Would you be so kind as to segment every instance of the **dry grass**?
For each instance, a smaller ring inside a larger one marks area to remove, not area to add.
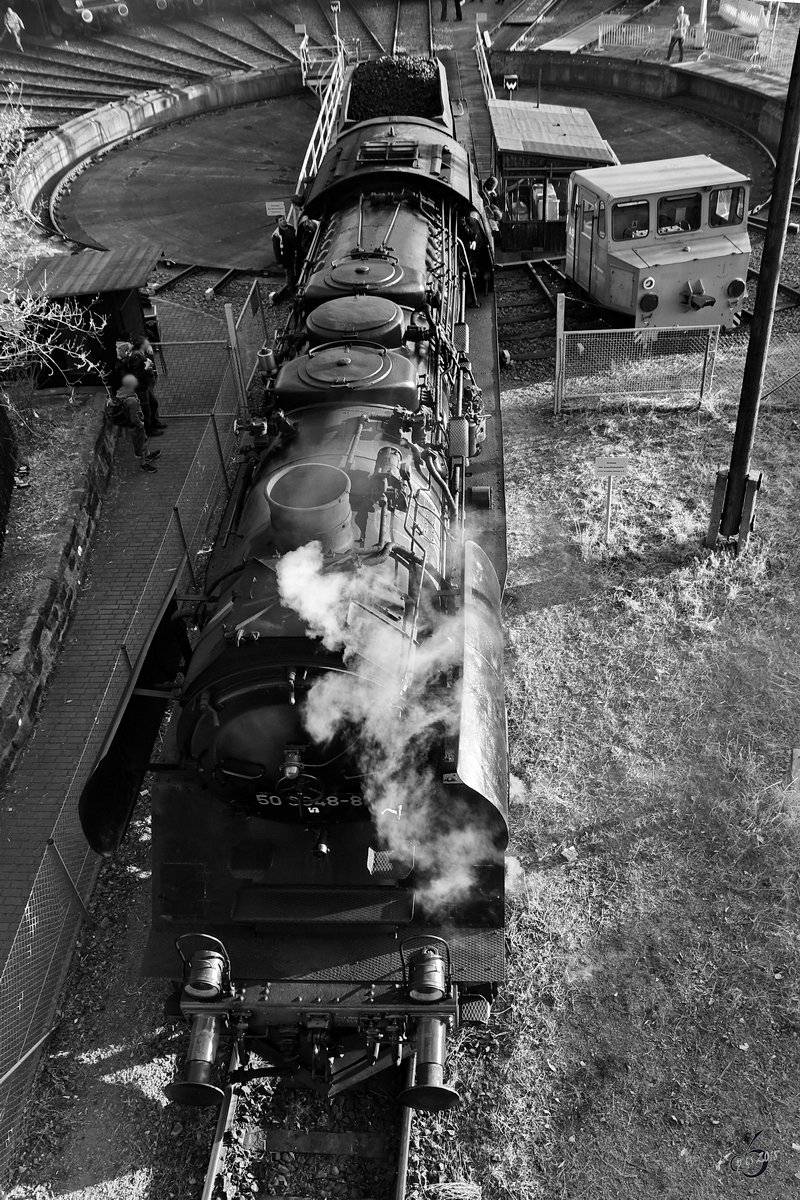
[[[797,604],[799,556],[793,534],[796,429],[790,413],[766,413],[760,426],[758,462],[767,475],[752,551],[742,559],[701,550],[716,467],[730,454],[732,410],[551,417],[544,389],[528,388],[505,397],[505,435],[511,571],[506,595],[514,853],[522,865],[509,905],[509,977],[490,1033],[464,1040],[451,1057],[450,1074],[467,1101],[460,1113],[427,1120],[422,1134],[442,1179],[468,1178],[482,1183],[484,1200],[787,1196],[798,1191],[798,1133],[798,847],[800,792],[787,786],[789,751],[800,742],[800,615]],[[611,544],[603,545],[603,489],[590,470],[595,455],[625,452],[633,471],[617,490]],[[729,1166],[760,1130],[759,1147],[779,1152],[760,1177],[749,1179]]]
[[[93,445],[100,427],[102,399],[92,399],[88,404],[71,404],[65,399],[40,399],[25,408],[22,421],[18,422],[19,462],[30,466],[30,487],[14,491],[3,554],[0,560],[0,658],[16,650],[19,632],[30,612],[31,599],[42,576],[42,562],[59,548],[58,539],[64,535],[64,522],[75,513],[74,490],[79,467]]]

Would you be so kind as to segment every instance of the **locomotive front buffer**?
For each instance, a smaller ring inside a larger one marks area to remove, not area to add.
[[[448,1036],[460,1027],[487,1025],[491,1007],[485,996],[463,993],[453,980],[449,946],[444,939],[426,933],[406,938],[398,947],[401,981],[371,983],[288,981],[238,985],[232,980],[230,959],[222,942],[208,935],[185,934],[175,942],[185,966],[179,1008],[191,1027],[183,1077],[164,1088],[168,1100],[192,1106],[219,1105],[224,1092],[212,1082],[221,1037],[227,1035],[236,1045],[240,1067],[228,1074],[229,1082],[237,1083],[260,1077],[308,1076],[304,1081],[331,1096],[388,1067],[398,1067],[404,1059],[415,1054],[415,1082],[397,1096],[402,1105],[428,1112],[445,1111],[461,1103],[459,1093],[443,1081]],[[272,1065],[248,1068],[253,1048]]]

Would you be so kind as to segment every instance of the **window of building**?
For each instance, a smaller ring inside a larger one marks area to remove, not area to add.
[[[645,200],[632,200],[615,203],[612,209],[612,235],[615,241],[625,240],[647,236],[649,232],[649,202]]]
[[[711,190],[709,202],[709,224],[713,227],[740,224],[744,218],[744,201],[745,189],[741,186],[721,189]]]
[[[657,209],[657,229],[659,234],[673,234],[700,229],[702,210],[700,193],[678,195],[668,195],[659,198]]]

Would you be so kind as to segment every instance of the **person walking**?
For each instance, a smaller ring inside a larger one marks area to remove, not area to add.
[[[4,17],[4,31],[0,38],[4,38],[6,33],[10,33],[15,41],[20,52],[25,54],[20,37],[20,33],[25,27],[19,15],[10,7],[8,7]]]
[[[666,57],[666,61],[671,61],[672,52],[677,44],[679,55],[679,62],[684,62],[684,43],[690,27],[690,20],[682,5],[678,9],[674,23],[671,29],[671,37],[668,50]]]
[[[152,464],[161,454],[161,450],[148,451],[144,416],[138,392],[139,382],[135,374],[128,373],[123,378],[114,401],[115,409],[119,414],[115,421],[129,431],[135,456],[140,459],[140,469],[147,473],[154,473],[158,469]]]

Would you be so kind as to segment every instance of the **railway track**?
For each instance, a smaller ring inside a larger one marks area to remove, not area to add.
[[[775,307],[775,312],[789,311],[800,307],[800,289],[784,283],[778,283],[778,295],[779,299]],[[757,284],[760,277],[757,270],[748,267],[747,280],[754,280]],[[753,315],[753,309],[742,309],[743,318],[751,319]]]
[[[567,300],[566,327],[585,329],[607,328],[613,325],[612,316],[582,296],[558,265],[560,260],[543,259],[532,262],[518,263],[497,269],[495,276],[495,290],[498,324],[498,340],[501,352],[506,351],[514,362],[553,358],[555,350],[557,295],[564,294]]]
[[[245,1195],[282,1194],[290,1200],[320,1200],[324,1197],[370,1196],[370,1200],[405,1200],[413,1110],[399,1107],[387,1091],[376,1089],[348,1092],[330,1102],[306,1091],[293,1091],[270,1078],[237,1082],[238,1061],[234,1050],[212,1145],[200,1200],[237,1200]],[[413,1065],[408,1066],[408,1081],[413,1080]]]
[[[433,0],[397,0],[396,14],[392,46],[392,54],[419,54],[432,55],[434,51],[433,16],[432,7]]]
[[[191,279],[193,288],[197,292],[202,291],[209,299],[211,295],[220,295],[226,286],[244,273],[237,269],[207,268],[194,264],[188,265],[170,264],[169,269],[173,272],[150,287],[153,295],[165,296],[168,292]]]

